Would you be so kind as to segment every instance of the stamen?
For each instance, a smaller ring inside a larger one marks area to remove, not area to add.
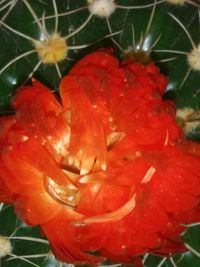
[[[74,208],[77,204],[79,200],[79,192],[75,187],[71,188],[65,186],[59,185],[52,179],[49,177],[45,177],[45,188],[49,195],[56,201],[69,207],[70,208]]]
[[[143,179],[142,178],[141,184],[145,184],[149,182],[151,181],[149,180],[151,180],[153,176],[156,171],[156,169],[152,166],[151,166],[146,173]]]
[[[117,221],[121,219],[127,215],[135,208],[136,204],[135,197],[136,199],[136,194],[134,193],[132,197],[122,206],[118,209],[109,213],[107,213],[103,215],[99,215],[91,217],[86,218],[80,221],[77,221],[73,222],[74,225],[79,226],[85,225],[93,223],[97,223],[112,222]]]
[[[169,142],[169,131],[167,129],[166,134],[165,141],[164,142],[164,146],[167,146]]]
[[[124,132],[114,132],[110,133],[108,136],[107,134],[106,141],[107,149],[110,150],[116,142],[117,142],[124,138],[125,134]]]

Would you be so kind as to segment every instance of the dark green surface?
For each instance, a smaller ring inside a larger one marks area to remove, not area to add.
[[[198,11],[196,7],[188,4],[182,7],[164,3],[156,6],[155,12],[150,29],[146,36],[146,43],[148,49],[156,40],[160,35],[160,39],[153,50],[173,50],[184,51],[189,53],[192,49],[192,45],[183,29],[180,26],[169,14],[170,13],[177,17],[187,29],[196,45],[200,43],[200,25]],[[200,88],[200,71],[192,71],[181,88],[180,86],[190,67],[187,62],[187,56],[174,53],[160,53],[153,51],[151,55],[153,60],[157,62],[162,72],[169,77],[168,96],[172,96],[176,99],[177,107],[185,107],[189,106],[198,109],[200,104],[200,95],[198,91]],[[69,39],[68,45],[73,45],[96,44],[80,50],[70,50],[68,54],[68,58],[59,64],[62,75],[65,75],[73,64],[84,55],[101,47],[105,47],[112,46],[117,56],[122,59],[123,55],[117,46],[113,44],[111,38],[103,38],[109,34],[108,26],[105,19],[93,17],[89,24],[75,36]],[[144,9],[117,9],[109,19],[113,34],[114,32],[122,31],[113,38],[125,51],[133,45],[133,37],[132,30],[134,26],[136,46],[139,43],[142,33],[145,33],[152,11],[152,7]],[[18,61],[3,72],[0,76],[0,111],[2,115],[10,112],[10,100],[16,89],[25,82],[39,60],[37,54],[33,54]],[[0,69],[4,67],[7,63],[23,53],[34,48],[32,43],[2,26],[0,26]],[[40,35],[40,30],[38,26],[22,0],[18,0],[16,4],[5,21],[5,23],[17,30],[34,38],[38,39]],[[15,217],[10,207],[4,206],[0,214],[0,235],[12,236],[25,236],[41,238],[39,229],[26,227]],[[196,267],[200,266],[200,258],[189,252],[183,255],[178,255],[171,259],[164,260],[160,257],[148,256],[145,262],[145,267],[170,267],[174,266],[183,267]],[[12,259],[13,256],[8,256],[1,259],[1,266],[11,267],[18,266],[24,267],[33,266],[63,266],[58,264],[53,256],[30,258],[18,258]],[[13,250],[11,254],[20,255],[38,255],[48,253],[49,250],[47,245],[41,243],[30,241],[12,239]],[[59,31],[62,36],[68,35],[71,30],[77,28],[85,21],[89,14],[87,9],[70,15],[59,18],[59,23],[58,27]],[[39,69],[34,73],[33,77],[38,79],[47,85],[53,90],[57,91],[60,79],[54,65],[41,65]],[[51,0],[29,0],[30,5],[35,11],[38,17],[41,17],[45,10],[45,15],[50,15],[54,14],[53,4]],[[200,228],[197,226],[192,228],[185,234],[185,240],[191,247],[200,252]],[[59,13],[66,11],[67,6],[71,10],[86,5],[86,1],[82,0],[56,0]],[[117,4],[132,6],[149,4],[154,2],[151,0],[130,0],[124,1],[116,1]],[[54,28],[54,19],[46,20],[46,26],[49,33],[53,32]],[[176,57],[173,61],[160,63],[161,60]],[[1,18],[8,9],[4,9],[0,14]],[[17,227],[17,231],[13,234]]]

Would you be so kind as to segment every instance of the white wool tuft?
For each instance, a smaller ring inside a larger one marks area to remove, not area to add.
[[[196,71],[200,71],[200,44],[192,50],[188,55],[187,57],[188,61],[189,64],[192,69]]]
[[[179,5],[183,6],[186,2],[186,0],[166,0],[166,2],[170,4]]]
[[[88,0],[88,8],[91,14],[104,18],[106,18],[110,16],[115,10],[117,6],[116,5],[114,2],[114,0]]]
[[[199,120],[194,120],[191,118],[197,118],[199,115],[197,110],[196,112],[193,108],[189,107],[184,107],[186,108],[177,109],[176,116],[177,120],[182,127],[183,130],[186,135],[187,135],[193,132],[196,128],[200,126],[200,124]]]
[[[10,243],[9,239],[3,236],[0,236],[0,258],[5,256],[11,253],[12,249],[11,243]]]

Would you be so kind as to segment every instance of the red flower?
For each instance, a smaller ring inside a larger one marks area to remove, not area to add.
[[[19,90],[13,100],[12,104],[17,113],[13,116],[1,118],[0,139],[1,152],[0,169],[1,200],[14,205],[16,213],[29,225],[40,225],[43,232],[49,240],[53,251],[58,259],[69,263],[84,264],[97,264],[107,258],[115,262],[131,263],[140,261],[138,257],[145,252],[166,255],[187,250],[179,237],[184,230],[183,224],[199,221],[200,217],[199,205],[200,187],[200,145],[185,140],[181,130],[175,120],[175,108],[172,102],[161,100],[168,80],[159,73],[159,69],[153,64],[145,66],[131,62],[126,62],[121,65],[109,50],[94,52],[79,61],[61,82],[60,91],[61,101],[54,96],[51,91],[36,80],[32,86],[25,86]],[[92,252],[98,252],[101,256],[94,256]]]

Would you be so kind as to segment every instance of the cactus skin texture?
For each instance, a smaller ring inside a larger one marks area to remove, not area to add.
[[[199,139],[199,110],[200,97],[199,90],[200,82],[199,67],[200,63],[199,50],[200,39],[199,34],[200,22],[199,8],[200,2],[196,0],[190,1],[155,1],[149,0],[143,1],[129,0],[125,1],[115,0],[114,7],[109,17],[99,16],[95,14],[91,15],[93,1],[79,0],[75,1],[69,0],[58,1],[44,0],[18,0],[14,1],[0,1],[0,14],[1,18],[0,35],[1,46],[0,59],[0,107],[1,115],[12,114],[11,100],[17,89],[26,83],[31,84],[30,77],[36,78],[57,94],[61,77],[65,77],[75,63],[84,56],[98,49],[111,46],[115,55],[122,60],[131,58],[146,65],[153,60],[160,68],[162,73],[167,76],[169,81],[166,91],[165,97],[175,99],[177,108],[190,110],[192,115],[187,114],[177,119],[183,127],[188,123],[196,123],[186,132],[189,137]],[[54,266],[71,266],[70,261],[68,265],[56,259],[50,250],[49,243],[44,236],[50,229],[44,228],[42,234],[38,226],[28,226],[17,217],[10,205],[0,204],[0,262],[2,267],[20,266],[24,267],[33,266],[49,267]],[[171,267],[175,266],[182,267],[196,267],[200,265],[200,229],[198,222],[187,225],[185,233],[180,237],[184,240],[186,251],[175,254],[155,256],[153,252],[146,251],[141,258],[145,267]],[[12,200],[12,193],[9,200],[0,195],[1,199],[8,202]],[[112,261],[105,261],[103,265],[113,265]],[[6,191],[5,186],[2,182],[1,187]],[[8,198],[9,187],[5,194]],[[44,50],[42,45],[47,41]],[[135,262],[136,267],[141,262]],[[23,213],[21,217],[27,219]],[[49,33],[50,39],[45,33]],[[156,210],[154,210],[156,219]]]

